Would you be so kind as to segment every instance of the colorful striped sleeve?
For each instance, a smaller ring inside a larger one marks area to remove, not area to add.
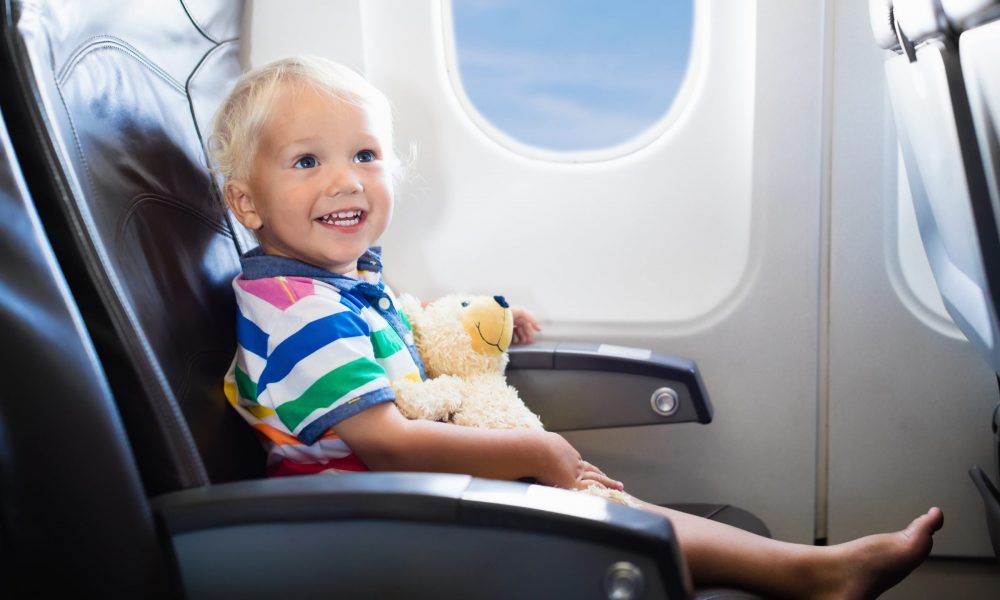
[[[265,366],[258,379],[254,393],[259,404],[273,409],[283,425],[305,444],[313,444],[329,427],[376,404],[394,400],[388,377],[376,358],[368,324],[361,315],[333,297],[315,294],[301,299],[285,309],[271,330],[269,338],[270,351]]]

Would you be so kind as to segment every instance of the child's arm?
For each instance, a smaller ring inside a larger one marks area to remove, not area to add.
[[[577,451],[563,438],[557,434],[533,429],[480,429],[424,420],[410,420],[403,417],[393,403],[384,403],[370,408],[335,425],[335,431],[371,470],[388,470],[462,473],[480,477],[509,480],[532,477],[542,483],[564,488],[582,488],[593,482],[615,489],[622,489],[622,485],[582,459]]]

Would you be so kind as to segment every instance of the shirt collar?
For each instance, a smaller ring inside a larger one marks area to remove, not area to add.
[[[375,286],[380,289],[384,286],[381,280],[382,263],[380,246],[372,246],[358,260],[359,279],[334,273],[298,260],[285,257],[266,255],[259,246],[241,255],[242,277],[248,280],[282,276],[289,277],[304,277],[321,280],[335,286],[340,290],[349,291],[363,285],[366,287]]]

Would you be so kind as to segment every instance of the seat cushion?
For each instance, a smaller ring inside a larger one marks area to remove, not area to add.
[[[726,504],[688,503],[664,505],[668,508],[695,515],[718,522],[724,523],[766,537],[771,537],[771,533],[764,522],[755,515],[743,509]]]

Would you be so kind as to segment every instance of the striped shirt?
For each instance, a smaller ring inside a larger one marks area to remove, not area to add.
[[[241,257],[244,272],[233,281],[237,304],[237,353],[225,380],[225,392],[230,403],[257,432],[268,453],[268,473],[274,475],[368,470],[333,430],[331,426],[372,406],[395,399],[389,382],[401,379],[421,380],[425,377],[407,321],[397,309],[394,295],[381,280],[381,261],[376,247],[359,260],[359,278],[339,276],[288,258],[266,256],[258,248]]]

